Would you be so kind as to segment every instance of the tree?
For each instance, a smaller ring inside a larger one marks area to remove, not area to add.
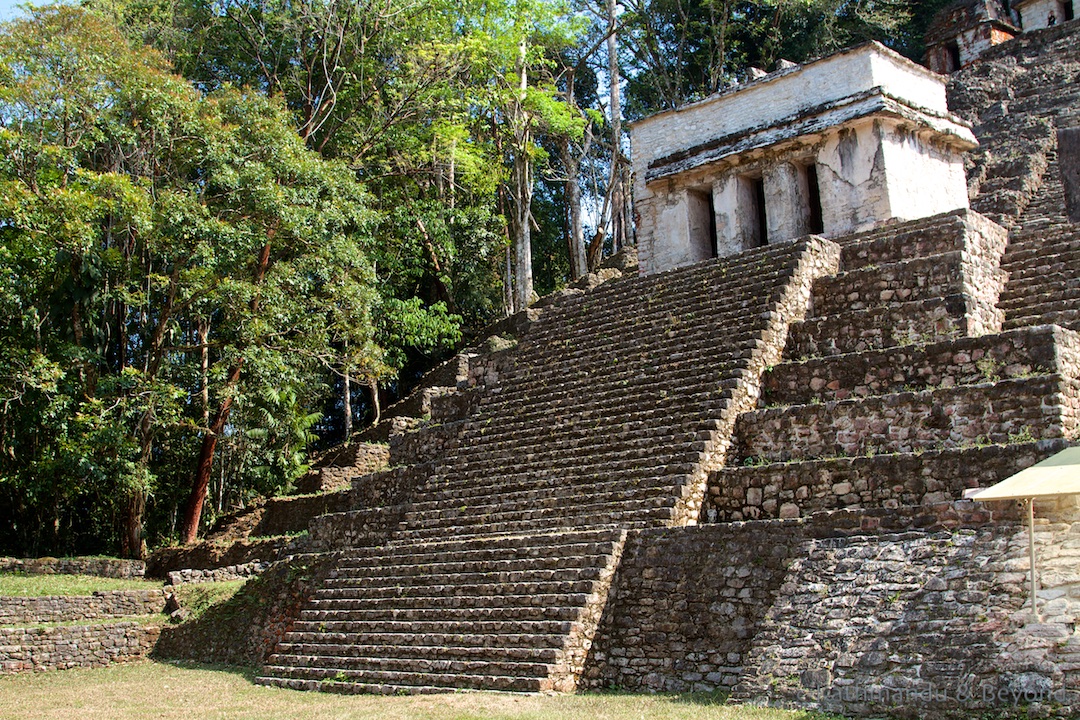
[[[23,543],[63,544],[59,528],[86,504],[118,519],[124,553],[141,554],[143,515],[155,495],[176,498],[180,488],[159,483],[189,473],[183,538],[190,541],[198,530],[217,444],[224,436],[243,436],[267,458],[292,459],[269,471],[270,485],[282,486],[302,469],[300,459],[320,389],[321,359],[330,353],[333,340],[324,316],[327,307],[351,308],[351,318],[338,320],[370,335],[370,271],[364,253],[366,217],[363,191],[346,168],[305,149],[279,102],[226,87],[206,97],[170,72],[156,53],[134,49],[103,19],[68,6],[42,9],[0,31],[0,233],[4,238],[0,295],[5,305],[0,358],[10,370],[0,380],[6,410],[0,429],[0,482],[22,510]],[[283,432],[237,422],[236,408],[250,424],[260,406],[281,413]],[[35,539],[28,518],[52,516],[53,539]]]

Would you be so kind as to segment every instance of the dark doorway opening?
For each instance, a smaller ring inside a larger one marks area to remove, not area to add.
[[[807,232],[811,234],[820,234],[824,233],[823,215],[818,174],[815,162],[811,162],[801,167],[805,180],[807,204]]]

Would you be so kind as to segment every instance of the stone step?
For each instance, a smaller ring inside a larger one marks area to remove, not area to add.
[[[593,348],[612,339],[631,337],[645,337],[649,332],[654,333],[672,320],[693,320],[695,325],[706,326],[737,315],[750,316],[757,307],[764,308],[792,276],[792,270],[786,267],[749,279],[731,278],[719,284],[711,278],[695,279],[682,288],[672,288],[663,294],[649,294],[647,287],[639,290],[646,295],[621,299],[613,298],[590,307],[572,307],[550,317],[542,328],[532,332],[519,344],[519,349],[539,350],[572,337],[582,348]],[[612,334],[614,326],[623,330],[618,336]]]
[[[642,521],[655,520],[663,522],[671,519],[672,510],[678,498],[670,486],[665,494],[661,489],[655,496],[621,501],[607,498],[595,499],[586,494],[568,497],[567,501],[541,506],[521,508],[503,508],[497,504],[461,509],[447,508],[426,513],[411,513],[405,523],[405,531],[423,537],[453,530],[481,534],[486,532],[533,531],[575,524],[598,518],[605,523],[615,522],[624,523],[634,519]]]
[[[551,366],[552,361],[564,368],[574,368],[578,365],[592,363],[607,367],[611,358],[632,357],[647,348],[666,350],[674,354],[673,362],[681,357],[692,357],[697,351],[707,348],[731,352],[737,357],[742,345],[751,342],[760,330],[754,323],[767,308],[766,303],[756,303],[744,311],[732,310],[730,316],[713,321],[708,318],[690,318],[666,327],[643,326],[638,328],[627,327],[626,323],[616,323],[615,327],[625,330],[624,334],[598,342],[585,343],[568,333],[530,352],[526,366],[534,369],[533,374],[546,372],[550,374],[557,370]],[[723,347],[716,346],[714,333],[721,329],[726,329],[728,344]],[[617,366],[605,369],[618,370]]]
[[[509,459],[500,458],[500,464],[492,465],[482,458],[468,465],[459,464],[430,486],[446,492],[440,497],[440,502],[454,502],[455,491],[460,490],[459,499],[463,502],[490,495],[495,488],[505,487],[513,492],[542,491],[560,492],[581,486],[583,492],[600,483],[605,483],[614,477],[622,478],[628,488],[651,487],[664,484],[673,476],[690,472],[705,459],[704,452],[676,459],[665,456],[644,456],[629,459],[613,451],[611,456],[597,455],[586,465],[551,468],[546,466],[543,458],[527,467],[509,464]]]
[[[670,318],[695,318],[702,324],[715,317],[721,318],[730,317],[737,312],[747,313],[750,308],[768,304],[770,298],[792,275],[791,268],[780,262],[757,274],[722,276],[718,273],[688,279],[684,285],[655,289],[640,287],[630,290],[624,298],[614,297],[586,296],[587,301],[568,303],[566,307],[550,311],[542,326],[532,329],[518,347],[541,348],[550,345],[552,341],[573,337],[585,347],[594,347],[607,338],[615,337],[611,332],[614,319],[629,333],[644,333],[655,330]]]
[[[520,660],[506,659],[481,660],[435,656],[421,657],[399,657],[336,655],[329,656],[313,655],[278,655],[279,662],[270,662],[268,667],[291,667],[294,674],[297,669],[319,672],[325,670],[341,670],[365,673],[451,673],[463,675],[492,675],[512,677],[545,677],[549,670],[549,663],[530,661],[526,658]],[[548,655],[548,651],[537,651],[537,655],[544,657]],[[326,677],[334,677],[332,672]]]
[[[338,567],[348,567],[358,564],[363,565],[372,563],[401,561],[412,563],[415,558],[423,558],[432,555],[447,555],[494,559],[517,556],[522,551],[534,557],[543,557],[562,553],[575,555],[584,551],[603,548],[621,537],[620,529],[613,527],[594,527],[575,528],[559,533],[524,534],[510,537],[496,538],[480,543],[473,539],[445,538],[439,540],[419,542],[407,537],[394,540],[381,547],[365,549],[343,554],[336,561]]]
[[[552,683],[545,678],[495,676],[423,671],[411,672],[402,671],[346,670],[335,668],[292,668],[268,666],[256,680],[256,684],[298,689],[345,693],[395,694],[399,692],[444,692],[448,689],[491,690],[521,692],[539,692],[552,689]]]
[[[1067,447],[1069,441],[1058,439],[1045,441],[1014,444],[977,446],[912,453],[887,454],[724,468],[710,475],[704,513],[711,523],[784,517],[806,516],[813,513],[844,508],[873,508],[923,505],[962,499],[963,491],[970,487],[988,487]]]
[[[647,465],[654,467],[673,463],[696,462],[698,453],[705,449],[705,441],[695,439],[700,431],[693,428],[684,429],[649,428],[657,434],[644,437],[634,432],[619,433],[633,437],[622,446],[598,441],[596,435],[584,434],[572,427],[550,430],[551,440],[545,443],[543,433],[524,426],[517,432],[508,431],[493,437],[480,436],[477,443],[465,445],[448,454],[439,465],[443,468],[476,462],[485,463],[492,475],[516,468],[532,470],[550,468],[553,457],[563,452],[592,451],[607,462],[620,458],[631,461],[655,459]],[[583,418],[576,420],[581,426],[597,434],[616,429],[599,422],[593,423]],[[665,442],[681,442],[678,454],[650,451],[650,445],[654,448],[666,448]],[[719,416],[723,408],[694,408],[706,416]],[[585,459],[577,467],[585,467],[596,462]],[[512,467],[503,468],[500,461],[511,461]]]
[[[340,610],[325,612],[304,609],[294,625],[298,632],[309,632],[313,630],[336,632],[356,632],[371,624],[376,624],[389,621],[459,623],[480,622],[560,621],[573,622],[579,618],[580,607],[566,605],[549,607],[525,606],[506,607],[493,604],[468,607],[447,606],[437,607],[411,607]]]
[[[698,399],[738,388],[742,379],[746,378],[745,361],[758,349],[755,343],[739,351],[739,358],[725,352],[726,358],[718,358],[716,367],[700,367],[710,354],[704,350],[697,360],[698,372],[689,367],[679,366],[671,368],[646,367],[628,363],[625,371],[614,377],[605,377],[599,369],[581,368],[568,372],[564,384],[556,377],[536,375],[509,383],[497,393],[488,397],[468,420],[471,428],[483,423],[491,424],[489,417],[508,414],[514,417],[533,417],[544,414],[549,406],[573,407],[583,414],[608,415],[609,409],[619,414],[631,407],[644,413],[655,412],[654,406],[687,398]]]
[[[613,473],[607,468],[602,467],[594,473],[548,473],[542,476],[535,476],[531,473],[502,476],[493,481],[490,475],[485,479],[479,470],[470,474],[467,482],[457,475],[452,478],[434,480],[424,493],[425,500],[413,503],[412,514],[420,515],[446,507],[493,505],[504,503],[507,508],[525,507],[534,502],[557,502],[556,495],[564,493],[597,497],[623,493],[624,499],[632,499],[636,493],[671,492],[668,476],[650,477],[628,477],[620,473]]]
[[[1016,274],[1010,276],[1009,292],[1002,294],[1006,300],[1012,300],[1028,292],[1030,288],[1051,287],[1072,287],[1075,283],[1075,274],[1074,269],[1080,266],[1080,251],[1070,257],[1054,256],[1059,259],[1051,266],[1035,266],[1024,269],[1028,276]]]
[[[976,213],[965,210],[958,210],[920,220],[890,225],[837,239],[841,244],[841,268],[848,271],[961,250],[964,246],[967,224]]]
[[[1028,237],[1013,237],[1002,261],[1003,268],[1009,271],[1010,280],[1020,280],[1035,276],[1047,270],[1056,270],[1061,262],[1073,262],[1080,251],[1080,231],[1073,228],[1061,228],[1042,234],[1038,234]]]
[[[444,633],[454,635],[488,635],[509,636],[523,634],[532,636],[549,635],[565,636],[580,626],[576,621],[550,619],[538,620],[505,620],[488,618],[467,620],[448,618],[442,621],[397,619],[308,623],[295,623],[285,635],[284,642],[294,643],[299,642],[327,641],[382,634],[407,635],[422,637],[435,633]]]
[[[783,362],[767,370],[762,379],[761,406],[806,404],[815,399],[823,401],[875,396],[940,387],[977,384],[997,379],[1049,373],[1055,366],[1054,338],[1061,332],[1051,327],[1027,328],[973,338],[963,338],[925,345],[915,345],[813,358],[800,362]]]
[[[337,598],[314,598],[301,613],[300,619],[306,621],[318,621],[348,616],[351,620],[361,613],[383,617],[389,611],[394,618],[401,612],[437,610],[468,613],[474,610],[483,612],[494,609],[505,610],[525,609],[530,611],[583,604],[589,593],[531,593],[523,595],[500,591],[496,594],[484,595],[465,595],[458,593],[435,594],[435,589],[429,589],[430,595],[404,595],[392,597],[364,597],[355,599]]]
[[[368,599],[427,597],[430,592],[438,596],[482,596],[503,593],[510,595],[532,595],[578,593],[589,594],[596,588],[595,579],[581,579],[579,573],[568,580],[554,581],[547,580],[514,582],[498,581],[438,584],[427,583],[423,585],[375,586],[364,584],[345,585],[339,584],[320,587],[314,595],[313,601],[363,600]]]
[[[484,522],[468,527],[459,528],[462,537],[480,539],[494,536],[541,532],[560,531],[572,526],[579,526],[590,521],[608,524],[616,524],[627,531],[670,526],[672,522],[672,509],[667,507],[644,509],[632,509],[608,508],[600,515],[576,515],[568,513],[551,515],[538,518],[493,522]],[[408,532],[419,539],[426,539],[445,536],[448,528],[437,526],[410,528]]]
[[[961,295],[952,295],[942,298],[935,298],[885,307],[877,307],[791,323],[784,359],[793,360],[937,342],[947,339],[984,334],[983,328],[993,325],[993,319],[984,317],[969,299]]]
[[[1064,416],[1057,397],[1064,383],[1058,375],[1003,380],[995,383],[900,393],[870,398],[761,409],[741,415],[736,424],[738,458],[757,463],[902,452],[959,447],[979,442],[1003,443],[1062,437],[1066,432]]]
[[[1027,309],[1062,310],[1080,303],[1080,279],[1073,277],[1062,277],[1060,278],[1048,278],[1044,281],[1030,284],[1025,288],[1026,292],[1022,295],[1015,294],[1003,300],[999,305],[1008,314],[1023,311]]]
[[[875,267],[871,266],[821,279],[813,284],[812,305],[815,316],[826,316],[873,307],[880,307],[962,293],[964,289],[965,261],[960,251],[903,261]]]
[[[448,571],[436,570],[421,578],[424,582],[418,584],[416,575],[388,576],[384,578],[373,578],[370,574],[357,576],[345,572],[336,577],[327,579],[322,587],[328,592],[349,592],[358,589],[374,593],[391,593],[408,587],[420,593],[429,587],[467,587],[486,584],[506,584],[511,587],[526,584],[590,582],[600,578],[600,571],[594,567],[530,568],[511,570],[503,568],[466,572],[459,569]]]
[[[554,423],[557,430],[576,430],[584,435],[590,425],[607,428],[640,428],[645,435],[654,436],[670,433],[672,427],[684,425],[687,418],[676,413],[680,409],[692,409],[693,413],[701,415],[711,410],[722,412],[727,402],[746,380],[743,373],[726,376],[706,376],[700,385],[676,387],[649,386],[649,378],[643,377],[638,386],[625,385],[626,391],[621,394],[619,386],[607,387],[599,383],[598,397],[587,401],[575,401],[575,394],[509,394],[488,405],[465,422],[464,433],[470,438],[448,454],[468,448],[477,437],[496,439],[513,436],[524,429],[539,433],[544,425]]]
[[[480,661],[540,663],[547,664],[561,660],[561,647],[532,646],[529,637],[522,646],[500,646],[411,645],[395,643],[374,645],[323,643],[281,644],[278,652],[270,656],[266,664],[277,666],[306,667],[311,658],[319,658],[319,665],[339,667],[341,662],[361,663],[366,659],[378,659],[382,661],[409,660],[438,663],[447,661],[460,662]],[[552,636],[540,636],[541,640]]]
[[[1080,307],[1070,307],[1040,312],[1041,308],[1026,308],[1009,313],[1003,325],[1006,329],[1014,329],[1051,324],[1074,330],[1080,330]]]
[[[282,653],[307,655],[316,654],[323,646],[337,648],[375,647],[396,648],[444,648],[448,651],[474,649],[478,650],[512,648],[528,648],[536,650],[560,650],[566,633],[570,631],[572,623],[549,623],[525,623],[521,632],[477,634],[433,631],[427,632],[321,633],[311,633],[310,639],[300,639],[279,644],[278,648]]]

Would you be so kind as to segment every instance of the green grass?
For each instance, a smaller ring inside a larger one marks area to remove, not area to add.
[[[177,587],[176,592],[180,605],[189,611],[188,621],[196,619],[207,609],[212,605],[229,600],[246,583],[248,579],[240,579],[227,581],[200,583],[185,583]]]
[[[95,618],[69,621],[10,624],[0,624],[0,628],[8,629],[15,628],[44,628],[69,627],[129,623],[135,623],[141,625],[148,625],[163,624],[165,617],[161,614],[151,614],[147,615],[141,615]]]
[[[85,596],[97,591],[139,589],[137,590],[156,589],[162,588],[162,581],[133,578],[127,579],[106,578],[80,575],[30,575],[19,573],[0,573],[0,596],[36,597],[41,596]]]
[[[131,720],[144,718],[270,720],[282,719],[325,720],[360,718],[367,720],[624,720],[807,720],[825,717],[812,713],[726,706],[713,695],[638,695],[615,693],[572,695],[521,695],[490,693],[460,693],[420,696],[351,696],[291,691],[253,685],[253,672],[243,669],[145,662],[90,670],[74,670],[0,677],[0,719],[30,719],[109,718],[113,720]]]

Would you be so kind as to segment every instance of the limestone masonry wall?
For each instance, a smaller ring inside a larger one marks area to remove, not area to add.
[[[18,572],[34,575],[69,574],[81,574],[101,577],[120,578],[140,577],[144,575],[146,566],[143,561],[112,558],[84,557],[64,558],[54,558],[50,557],[27,559],[0,557],[0,572]]]
[[[802,530],[795,524],[759,523],[752,528],[738,525],[711,525],[631,532],[586,669],[584,683],[591,688],[617,688],[639,691],[666,692],[730,688],[737,682],[750,642],[762,617],[771,605]]]
[[[767,521],[631,532],[586,671],[587,687],[658,691],[733,689],[736,700],[798,705],[857,715],[885,713],[938,718],[949,712],[1014,706],[1017,692],[1028,692],[1020,701],[1074,707],[1080,682],[1072,670],[1080,656],[1080,647],[1071,630],[1080,609],[1080,523],[1040,521],[1037,534],[1043,623],[1031,624],[1024,608],[1027,589],[1026,533],[1009,503],[993,510],[972,503],[945,503],[927,507],[822,513],[808,520]]]
[[[230,581],[247,578],[261,573],[269,567],[270,563],[261,561],[230,565],[221,568],[205,569],[186,569],[171,571],[166,574],[166,580],[169,585],[176,586],[186,583],[196,583]]]
[[[100,591],[88,596],[4,597],[0,597],[0,625],[6,625],[78,621],[110,617],[153,614],[162,612],[165,605],[165,591],[160,589],[148,590],[132,590]]]
[[[94,625],[36,628],[0,628],[0,675],[31,671],[41,671],[82,667],[99,667],[114,663],[141,659],[150,652],[160,633],[160,628],[131,622]]]
[[[1050,337],[1070,332],[1048,326],[1004,333],[988,338],[964,338],[942,343],[897,347],[849,356],[842,365],[827,357],[789,363],[772,368],[763,378],[763,405],[802,404],[808,397],[826,401],[987,382],[1002,378],[1017,378],[1050,372],[1056,365],[1056,340],[1050,343]]]
[[[888,715],[923,718],[1019,706],[1064,717],[1077,710],[1077,641],[1072,631],[1077,612],[1076,556],[1080,525],[1039,523],[1037,537],[1041,577],[1047,588],[1041,595],[1042,622],[1032,623],[1026,605],[1026,531],[1017,524],[999,523],[953,530],[808,539],[779,590],[779,600],[766,615],[748,654],[744,673],[732,696],[737,700],[797,705],[853,715]]]
[[[276,560],[290,544],[290,539],[280,537],[261,540],[238,540],[233,542],[220,544],[206,541],[191,546],[162,548],[154,552],[147,565],[147,576],[152,577],[165,578],[168,572],[186,569],[211,569],[243,564]]]
[[[784,517],[797,517],[833,509],[914,506],[958,500],[966,488],[990,486],[1068,446],[1064,440],[1035,443],[976,447],[911,454],[840,458],[791,464],[781,463],[764,467],[729,467],[716,472],[711,479],[705,513],[708,522],[721,522]]]

